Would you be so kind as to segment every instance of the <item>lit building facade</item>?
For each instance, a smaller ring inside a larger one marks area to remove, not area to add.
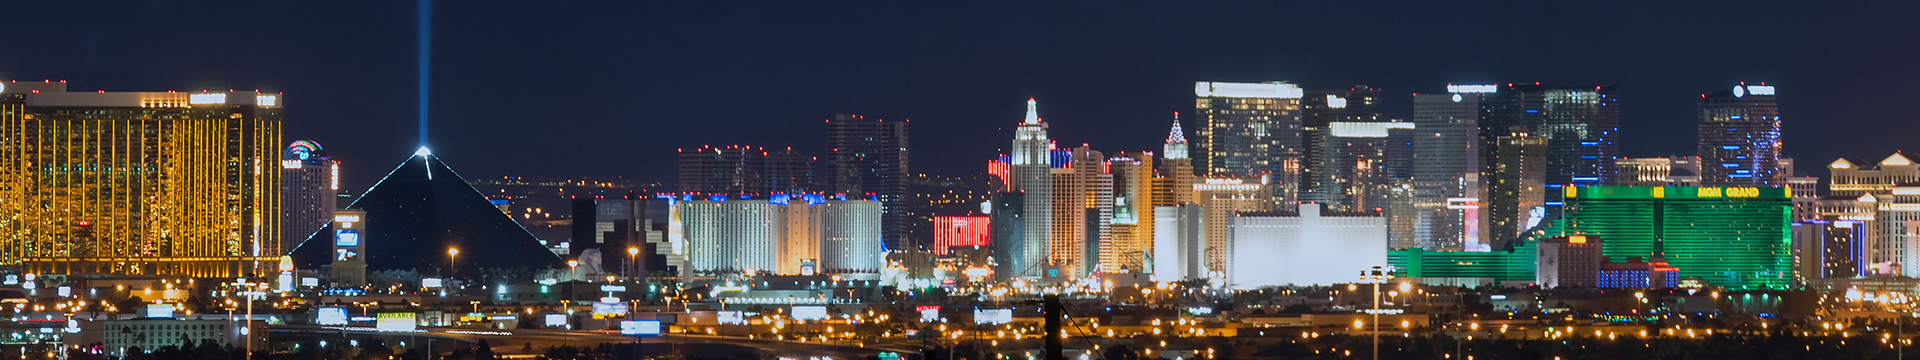
[[[1547,219],[1549,210],[1545,190],[1562,184],[1549,183],[1547,178],[1548,152],[1549,139],[1536,136],[1517,126],[1508,135],[1497,137],[1498,153],[1495,165],[1491,173],[1487,202],[1490,248],[1502,248],[1508,242]]]
[[[1204,236],[1202,269],[1206,272],[1199,276],[1215,277],[1228,270],[1233,255],[1230,246],[1234,215],[1241,212],[1266,212],[1271,210],[1272,203],[1268,197],[1273,193],[1267,189],[1269,184],[1237,178],[1208,177],[1193,185],[1197,204],[1204,210],[1203,222]]]
[[[1205,175],[1247,178],[1271,177],[1269,200],[1277,204],[1290,204],[1297,201],[1304,143],[1301,104],[1304,91],[1296,85],[1280,82],[1250,83],[1196,82],[1196,112],[1205,124],[1199,133],[1205,158]]]
[[[1911,221],[1920,220],[1920,187],[1910,185],[1920,183],[1920,167],[1902,154],[1896,153],[1876,163],[1856,162],[1838,158],[1827,166],[1831,177],[1828,191],[1830,196],[1817,205],[1823,214],[1832,207],[1828,202],[1852,198],[1873,203],[1871,214],[1854,214],[1853,218],[1866,220],[1866,225],[1872,229],[1867,233],[1866,264],[1873,273],[1913,276],[1920,275],[1920,268],[1910,265],[1920,262],[1920,227],[1908,225]]]
[[[819,209],[819,242],[822,246],[820,266],[823,272],[865,280],[876,279],[884,262],[885,250],[882,244],[882,231],[885,205],[881,202],[868,200],[829,200],[816,205]]]
[[[985,174],[977,174],[965,176],[944,176],[925,174],[916,174],[909,178],[906,205],[909,237],[916,246],[921,246],[944,256],[944,250],[938,249],[936,218],[942,216],[984,216],[981,204],[989,200],[996,194],[1004,192],[1001,177]]]
[[[1327,184],[1342,170],[1331,166],[1339,161],[1325,158],[1330,153],[1337,153],[1337,150],[1322,149],[1325,139],[1332,134],[1331,123],[1367,123],[1379,121],[1379,115],[1374,110],[1375,95],[1372,88],[1365,86],[1354,86],[1344,90],[1316,90],[1304,91],[1300,102],[1302,129],[1300,184],[1299,192],[1303,201],[1315,201],[1331,206],[1344,189],[1338,184]]]
[[[1053,228],[1052,218],[1053,214],[1052,143],[1047,134],[1047,124],[1043,123],[1037,114],[1037,102],[1029,98],[1025,119],[1017,126],[1010,157],[1011,177],[1013,181],[1010,185],[1011,192],[1019,193],[1022,233],[1012,241],[1001,243],[1019,250],[1009,254],[1007,259],[1017,272],[997,271],[1008,276],[1031,277],[1039,275],[1030,270],[1047,258],[1051,247]]]
[[[1808,281],[1820,279],[1844,279],[1870,275],[1869,264],[1866,260],[1868,241],[1875,229],[1868,224],[1870,220],[1844,219],[1840,216],[1821,216],[1828,219],[1813,219],[1796,224],[1796,249],[1802,278]],[[1826,203],[1822,206],[1850,207],[1852,201]]]
[[[1790,170],[1784,171],[1779,164],[1781,148],[1781,122],[1776,102],[1774,85],[1747,85],[1743,83],[1729,89],[1704,94],[1698,107],[1698,152],[1702,165],[1701,186],[1767,186],[1783,184],[1786,177],[1793,175]]]
[[[934,221],[934,245],[933,250],[936,255],[947,255],[956,247],[991,247],[991,238],[992,222],[990,217],[982,216],[935,216]]]
[[[1685,277],[1699,277],[1712,284],[1733,289],[1785,289],[1793,284],[1790,231],[1791,200],[1787,189],[1771,187],[1643,187],[1584,186],[1566,188],[1563,195],[1569,200],[1565,220],[1567,233],[1604,238],[1603,254],[1613,261],[1624,261],[1629,257],[1662,255]]]
[[[1669,176],[1669,182],[1668,186],[1700,186],[1700,174],[1702,170],[1700,166],[1700,160],[1698,156],[1680,156],[1670,158],[1671,165],[1673,170]]]
[[[762,200],[726,200],[720,201],[687,201],[676,204],[681,229],[686,241],[686,253],[693,276],[718,276],[734,274],[776,273],[780,267],[778,261],[780,245],[785,236],[784,206]]]
[[[1581,235],[1572,235],[1545,239],[1537,244],[1537,284],[1543,288],[1549,289],[1563,287],[1595,287],[1598,283],[1598,278],[1603,260],[1601,248],[1602,244],[1600,237]]]
[[[907,121],[868,120],[862,116],[841,114],[826,123],[826,144],[829,150],[828,158],[833,170],[831,191],[855,197],[866,197],[869,193],[881,206],[881,235],[888,248],[906,249],[928,244],[912,244],[907,235],[907,211],[905,205],[909,172],[909,141]]]
[[[1008,192],[997,195],[987,206],[991,223],[992,239],[990,240],[992,261],[995,276],[1000,280],[1007,280],[1025,276],[1032,263],[1026,253],[1024,237],[1027,233],[1023,208],[1026,204],[1023,193]]]
[[[1615,185],[1622,186],[1671,186],[1670,177],[1673,171],[1672,162],[1669,158],[1657,158],[1619,158],[1616,163],[1619,173],[1615,180]]]
[[[298,140],[289,144],[283,153],[280,163],[282,174],[280,188],[283,199],[283,241],[302,241],[323,228],[332,220],[333,212],[338,208],[339,176],[338,178],[339,162],[329,158],[319,143],[308,140]]]
[[[1456,249],[1479,248],[1488,243],[1483,233],[1485,216],[1482,193],[1485,188],[1481,166],[1479,127],[1482,116],[1481,106],[1482,92],[1451,92],[1442,94],[1415,94],[1413,123],[1417,134],[1412,140],[1413,151],[1412,172],[1414,197],[1413,202],[1417,211],[1413,234],[1416,246],[1431,249]]]
[[[1829,195],[1854,196],[1865,194],[1881,194],[1891,192],[1895,184],[1904,183],[1920,183],[1920,167],[1902,154],[1896,153],[1876,163],[1855,162],[1845,159],[1837,159],[1828,165],[1830,175],[1828,191]]]
[[[1192,185],[1195,179],[1187,140],[1182,130],[1176,113],[1169,135],[1164,144],[1159,166],[1159,178],[1155,183],[1155,194],[1149,205],[1156,207],[1172,206],[1193,202]]]
[[[1157,207],[1155,211],[1155,232],[1153,252],[1153,278],[1157,281],[1175,281],[1205,277],[1207,234],[1205,223],[1206,211],[1196,204],[1187,203],[1174,206]]]
[[[1389,133],[1413,130],[1415,124],[1402,122],[1333,122],[1324,125],[1324,130],[1317,133],[1315,149],[1319,152],[1314,158],[1318,163],[1313,166],[1321,170],[1308,173],[1314,188],[1303,196],[1303,201],[1319,202],[1326,209],[1338,212],[1369,212],[1385,207],[1388,180],[1393,178],[1389,172]]]
[[[1231,258],[1226,277],[1227,284],[1234,289],[1251,289],[1267,286],[1300,285],[1327,285],[1355,282],[1355,272],[1374,266],[1387,266],[1387,225],[1384,218],[1377,216],[1322,216],[1318,204],[1299,204],[1298,215],[1243,213],[1233,215],[1230,248]]]
[[[276,273],[285,235],[282,225],[281,172],[274,169],[282,157],[282,95],[251,92],[68,92],[63,82],[0,84],[0,158],[0,218],[12,219],[0,224],[0,265],[17,267],[23,273],[162,275],[228,278]]]
[[[1052,216],[1051,223],[1053,227],[1048,260],[1066,269],[1074,269],[1074,277],[1095,273],[1098,264],[1100,244],[1110,241],[1113,197],[1113,176],[1107,172],[1102,153],[1083,145],[1069,151],[1071,156],[1065,166],[1051,169]]]
[[[1107,159],[1105,165],[1112,182],[1112,195],[1110,241],[1101,243],[1100,269],[1107,273],[1126,273],[1147,272],[1145,266],[1147,259],[1151,257],[1155,227],[1153,204],[1157,193],[1155,187],[1162,182],[1155,177],[1152,152],[1124,152],[1115,154]]]
[[[1653,256],[1651,261],[1643,262],[1641,256],[1630,257],[1624,262],[1613,262],[1609,261],[1601,264],[1599,270],[1597,287],[1604,289],[1637,289],[1660,288],[1676,288],[1680,286],[1680,277],[1678,270],[1659,256]]]
[[[879,233],[880,204],[876,201],[829,198],[816,194],[793,196],[782,194],[767,198],[755,199],[720,196],[676,202],[673,226],[685,241],[686,262],[694,276],[738,276],[744,274],[769,274],[792,275],[806,273],[806,263],[815,263],[814,271],[845,276],[877,278],[885,254]]]
[[[1542,195],[1546,218],[1557,217],[1562,201],[1559,187],[1569,183],[1583,186],[1611,184],[1616,173],[1614,162],[1618,154],[1618,110],[1614,87],[1610,85],[1584,86],[1545,86],[1538,84],[1509,84],[1505,86],[1492,86],[1482,99],[1486,120],[1480,123],[1480,134],[1487,147],[1482,149],[1484,169],[1483,174],[1490,178],[1505,163],[1498,157],[1513,153],[1501,148],[1506,145],[1498,139],[1519,131],[1544,139],[1542,176],[1547,187],[1544,191],[1532,191]],[[1493,224],[1499,232],[1504,224]]]

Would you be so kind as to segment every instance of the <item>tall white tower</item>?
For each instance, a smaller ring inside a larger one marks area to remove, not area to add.
[[[1022,253],[1009,255],[1017,272],[1013,277],[1027,277],[1040,275],[1034,267],[1047,255],[1050,246],[1051,214],[1051,142],[1047,136],[1047,125],[1037,116],[1036,101],[1029,98],[1025,120],[1019,124],[1012,145],[1011,166],[1012,190],[1023,193],[1024,230],[1020,238],[1021,244],[1015,247]]]

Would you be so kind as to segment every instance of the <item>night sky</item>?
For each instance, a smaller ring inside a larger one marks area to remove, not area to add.
[[[956,175],[983,172],[985,161],[1006,148],[1028,97],[1038,97],[1041,115],[1062,145],[1088,143],[1104,151],[1158,149],[1172,113],[1193,111],[1193,81],[1290,81],[1312,90],[1364,85],[1382,89],[1381,109],[1386,118],[1411,118],[1411,92],[1441,92],[1446,83],[1542,82],[1551,85],[1617,84],[1624,156],[1692,155],[1698,95],[1748,81],[1778,85],[1788,154],[1801,160],[1800,171],[1823,175],[1822,165],[1839,156],[1875,160],[1913,144],[1920,28],[1911,24],[1920,4],[1890,1],[1861,5],[1818,2],[1429,1],[1302,1],[1243,3],[1048,2],[1029,5],[958,6],[945,2],[784,2],[780,3],[441,1],[435,7],[431,141],[434,152],[469,178],[507,175],[544,176],[615,175],[672,182],[675,148],[740,143],[823,154],[822,121],[839,112],[912,122],[912,171]],[[67,79],[73,91],[252,90],[286,93],[287,139],[316,139],[345,164],[350,186],[364,188],[416,148],[415,5],[410,1],[45,1],[9,3],[0,53],[0,79]]]

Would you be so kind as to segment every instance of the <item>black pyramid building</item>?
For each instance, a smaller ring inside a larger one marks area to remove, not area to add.
[[[417,270],[424,274],[435,274],[449,266],[448,248],[460,250],[452,260],[460,274],[479,274],[473,271],[480,268],[511,269],[540,269],[564,267],[564,261],[539,243],[537,239],[495,206],[476,189],[423,147],[346,208],[364,210],[366,215],[361,241],[365,243],[367,270]],[[330,225],[312,235],[293,250],[291,256],[301,268],[315,268],[332,263],[332,229]]]

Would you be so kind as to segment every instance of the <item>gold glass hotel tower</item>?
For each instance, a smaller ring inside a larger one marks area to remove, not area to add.
[[[67,92],[65,82],[0,82],[0,183],[0,267],[35,274],[111,274],[222,277],[254,276],[277,270],[281,247],[281,198],[278,190],[281,135],[281,95],[252,92]]]

